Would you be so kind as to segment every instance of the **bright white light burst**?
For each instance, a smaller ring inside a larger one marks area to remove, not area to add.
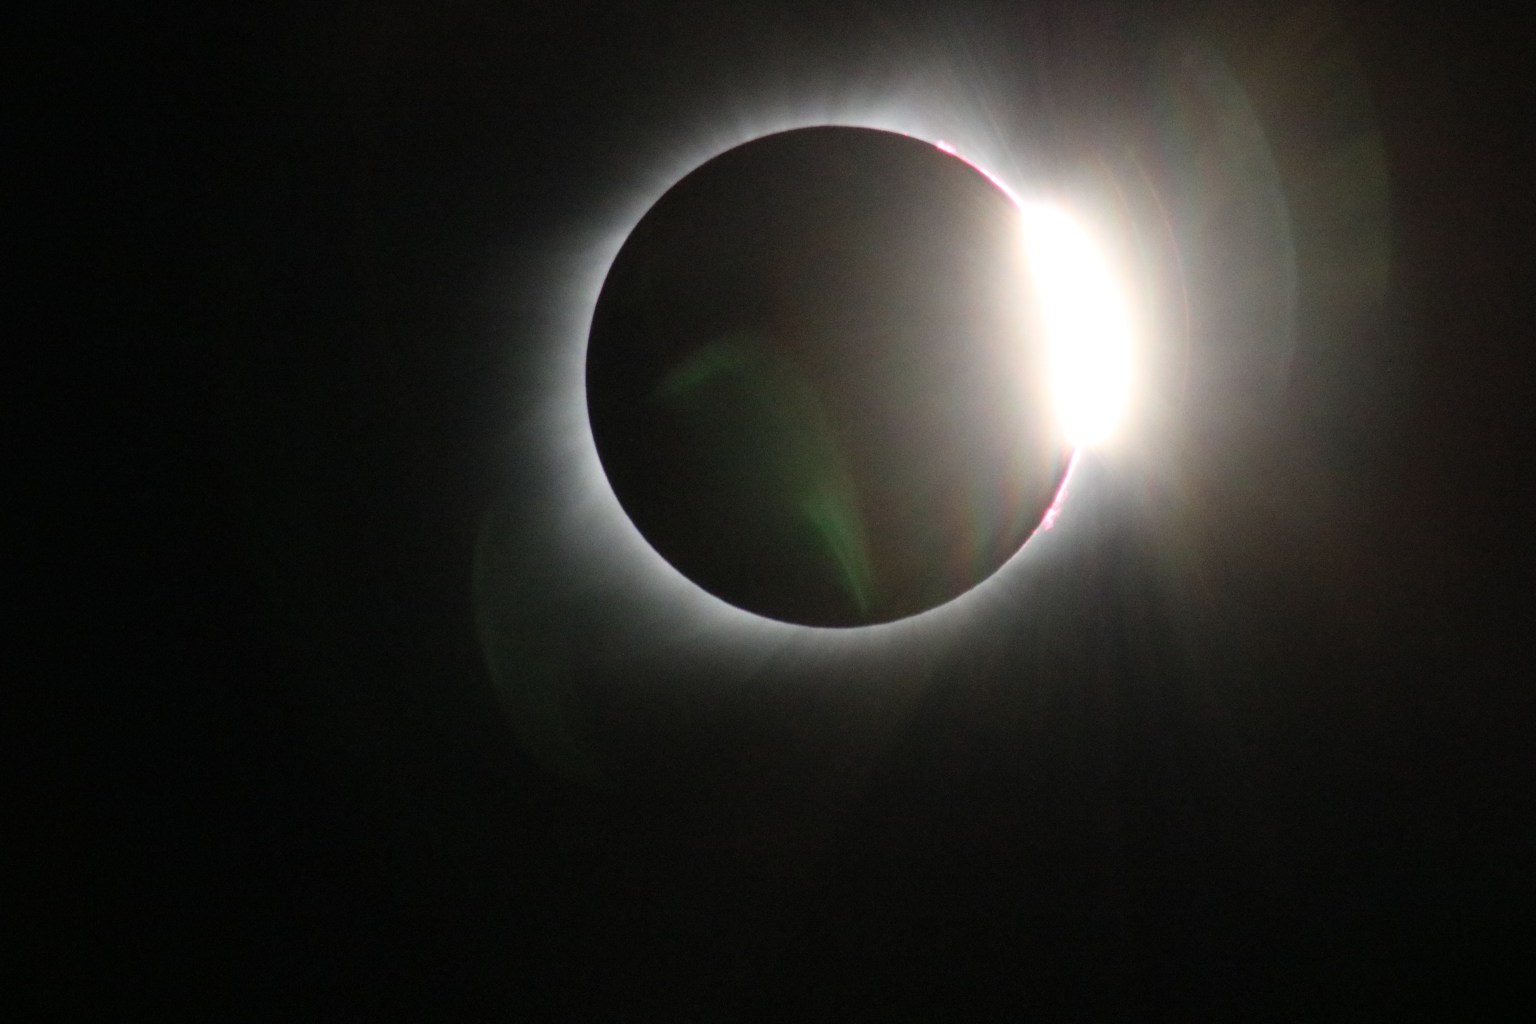
[[[1132,326],[1125,294],[1104,250],[1077,219],[1055,204],[1029,201],[1021,206],[1027,261],[1034,284],[1050,360],[1052,391],[1059,418],[1071,444],[1078,448],[1105,443],[1123,417],[1131,386],[1133,355]]]

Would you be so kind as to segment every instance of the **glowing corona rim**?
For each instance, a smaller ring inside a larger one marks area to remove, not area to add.
[[[879,115],[854,119],[826,118],[797,119],[715,143],[701,159],[675,160],[666,175],[653,173],[640,198],[625,202],[586,247],[584,265],[567,280],[566,314],[552,351],[554,386],[543,416],[550,435],[559,439],[555,485],[560,503],[569,509],[559,539],[574,563],[582,566],[615,596],[665,606],[694,632],[709,634],[722,641],[797,642],[843,650],[863,644],[916,639],[977,616],[996,603],[1007,581],[1057,523],[1082,459],[1083,445],[1076,445],[1051,506],[1017,550],[985,579],[943,603],[901,619],[858,626],[818,626],[779,621],[733,605],[693,582],[656,551],[624,512],[601,465],[587,413],[585,366],[592,319],[601,290],[618,252],[643,217],[668,190],[703,164],[734,148],[771,135],[809,127],[847,127],[885,131],[931,145],[980,172],[1023,213],[1026,206],[1015,189],[999,175],[964,155],[942,135],[895,123],[897,119]]]

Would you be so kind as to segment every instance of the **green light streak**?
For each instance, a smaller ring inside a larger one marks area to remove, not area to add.
[[[724,340],[702,347],[667,374],[653,393],[653,400],[671,400],[687,396],[699,390],[702,386],[727,375],[739,374],[744,375],[750,371],[748,366],[749,356],[743,345]]]
[[[699,348],[669,371],[652,393],[652,400],[677,405],[695,420],[700,436],[729,448],[734,469],[745,469],[782,508],[813,535],[817,548],[827,555],[834,573],[862,615],[869,612],[876,601],[876,580],[854,481],[835,430],[816,392],[796,373],[792,362],[746,333],[722,337]]]
[[[801,499],[801,510],[823,541],[840,568],[844,585],[862,613],[870,611],[873,586],[873,572],[861,523],[855,506],[846,496],[824,491],[807,495]]]

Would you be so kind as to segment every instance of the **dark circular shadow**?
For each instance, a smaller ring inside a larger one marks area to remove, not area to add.
[[[850,626],[897,620],[947,602],[985,579],[1016,553],[1050,507],[1071,455],[1045,393],[1044,353],[1034,326],[1018,214],[1012,200],[975,168],[927,143],[894,133],[849,127],[815,127],[762,137],[713,158],[671,187],[636,225],[608,273],[594,312],[586,360],[588,412],[598,455],[621,506],[647,541],[677,570],[725,602],[772,619],[818,626]]]

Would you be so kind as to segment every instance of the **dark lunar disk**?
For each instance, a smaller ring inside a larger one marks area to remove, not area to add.
[[[987,578],[1018,550],[1042,519],[1062,480],[1071,453],[1051,411],[1016,207],[978,170],[922,141],[869,128],[817,127],[766,136],[713,158],[671,188],[636,226],[612,265],[594,312],[587,359],[588,410],[598,454],[620,504],[644,537],[679,571],[725,602],[769,618],[819,626],[851,626],[895,620],[940,605]]]

